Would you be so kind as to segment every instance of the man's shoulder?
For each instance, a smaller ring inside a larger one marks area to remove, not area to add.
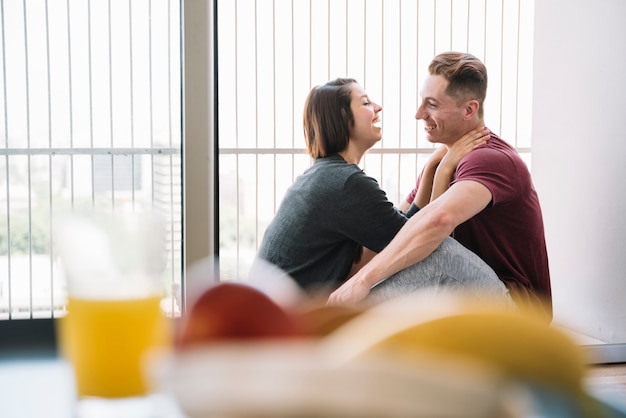
[[[466,163],[469,162],[473,164],[486,164],[492,166],[500,161],[504,164],[511,164],[515,165],[524,161],[523,160],[515,148],[507,142],[496,135],[492,134],[491,139],[465,156],[462,161]]]
[[[489,152],[497,152],[506,154],[511,153],[517,153],[514,147],[508,142],[497,135],[492,133],[489,140],[475,150],[483,150]]]

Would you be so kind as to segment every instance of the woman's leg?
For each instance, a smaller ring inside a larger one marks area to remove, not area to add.
[[[367,300],[376,303],[423,289],[434,289],[444,291],[448,290],[462,292],[472,297],[506,301],[512,304],[508,290],[490,266],[485,263],[482,259],[452,238],[448,236],[429,257],[399,272],[380,282],[373,287]]]

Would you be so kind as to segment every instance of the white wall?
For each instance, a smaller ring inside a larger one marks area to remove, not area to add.
[[[541,0],[536,2],[533,119],[533,145],[532,168],[535,182],[543,208],[553,284],[555,321],[608,343],[626,342],[626,46],[626,0]]]

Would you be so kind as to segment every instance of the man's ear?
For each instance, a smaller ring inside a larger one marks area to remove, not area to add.
[[[473,117],[478,113],[479,107],[480,106],[477,100],[471,100],[465,103],[464,114],[465,119],[469,119]]]

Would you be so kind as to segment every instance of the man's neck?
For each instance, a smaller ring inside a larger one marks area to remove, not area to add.
[[[470,126],[470,128],[468,131],[468,132],[472,130],[481,129],[485,127],[486,126],[484,121],[485,120],[481,118],[472,126]]]

